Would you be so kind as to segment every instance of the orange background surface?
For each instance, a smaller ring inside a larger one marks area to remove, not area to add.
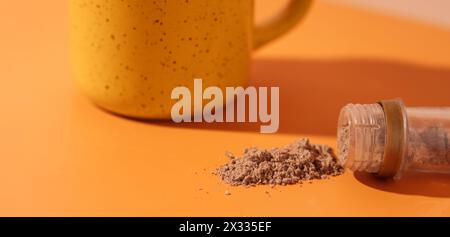
[[[258,134],[258,125],[227,124],[215,125],[173,125],[168,122],[138,122],[114,116],[95,107],[75,88],[71,79],[68,58],[68,30],[67,1],[54,0],[40,1],[0,1],[0,216],[259,216],[450,216],[450,177],[434,175],[414,175],[397,182],[377,180],[368,175],[347,172],[340,177],[285,187],[229,187],[210,172],[226,161],[225,150],[240,154],[244,148],[253,145],[265,148],[283,145],[302,137],[310,137],[313,142],[335,146],[335,130],[338,113],[342,106],[350,102],[368,103],[387,98],[402,97],[407,105],[450,105],[450,31],[446,29],[359,9],[317,1],[304,22],[289,35],[256,53],[251,81],[254,86],[280,86],[281,99],[280,132],[273,135]],[[260,3],[261,17],[272,15],[276,1],[266,1]],[[225,190],[230,190],[231,196],[224,195]]]

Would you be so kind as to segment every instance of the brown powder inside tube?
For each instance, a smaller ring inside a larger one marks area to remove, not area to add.
[[[243,185],[247,186],[264,184],[271,185],[282,185],[295,184],[305,180],[320,179],[324,179],[331,176],[336,176],[343,173],[344,169],[338,161],[333,151],[329,146],[312,144],[308,139],[303,139],[281,148],[276,148],[269,150],[264,150],[254,147],[245,149],[243,156],[238,158],[231,154],[226,155],[231,159],[230,162],[217,169],[216,174],[225,182],[232,185]]]

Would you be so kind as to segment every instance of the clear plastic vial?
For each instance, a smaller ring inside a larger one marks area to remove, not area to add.
[[[373,173],[381,177],[392,178],[399,178],[407,171],[443,173],[450,174],[450,108],[436,107],[416,107],[406,108],[400,99],[387,100],[372,104],[348,104],[341,111],[338,124],[338,156],[343,166],[354,171]]]

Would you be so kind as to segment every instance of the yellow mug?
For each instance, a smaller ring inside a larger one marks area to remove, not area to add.
[[[254,26],[253,20],[254,4],[253,0],[70,0],[71,30],[71,51],[74,77],[80,87],[95,104],[114,113],[130,117],[160,119],[170,118],[171,106],[175,103],[171,98],[171,90],[180,85],[193,90],[193,78],[201,78],[205,87],[216,86],[222,89],[231,86],[245,86],[248,82],[251,52],[292,28],[306,14],[312,0],[291,0],[287,8],[277,17],[263,25]]]

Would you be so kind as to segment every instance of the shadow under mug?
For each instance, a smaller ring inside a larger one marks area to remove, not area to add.
[[[251,52],[286,32],[299,22],[311,5],[311,0],[291,0],[286,8],[276,17],[262,25],[254,26],[254,0],[159,0],[155,1],[139,0],[110,1],[104,0],[70,0],[71,30],[71,53],[74,77],[80,88],[97,105],[111,112],[130,117],[152,119],[170,119],[170,110],[175,101],[171,100],[171,91],[178,86],[184,86],[193,91],[193,78],[202,78],[204,87],[216,86],[222,89],[229,86],[244,86],[248,83]]]

